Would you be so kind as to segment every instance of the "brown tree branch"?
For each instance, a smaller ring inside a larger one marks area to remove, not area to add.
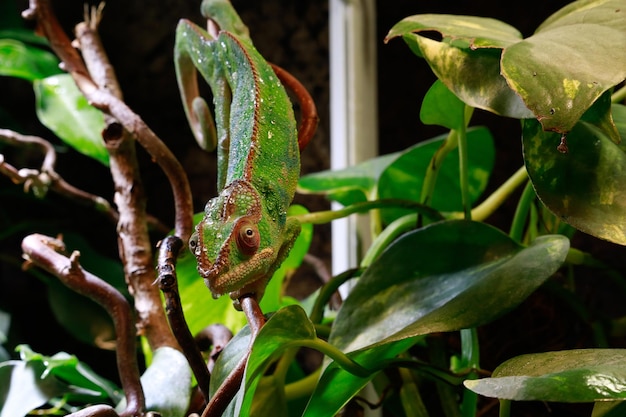
[[[182,240],[175,236],[169,236],[159,243],[158,270],[158,278],[159,286],[164,295],[166,304],[166,313],[172,331],[183,351],[198,383],[198,386],[205,399],[205,404],[209,399],[209,390],[210,376],[209,371],[198,346],[187,325],[184,315],[178,290],[177,277],[175,268],[177,259],[183,246]]]
[[[59,24],[47,0],[31,0],[29,8],[22,14],[26,18],[36,19],[38,29],[48,40],[53,50],[61,60],[64,68],[73,78],[76,84],[90,104],[115,118],[146,150],[165,173],[170,183],[174,196],[176,212],[175,219],[175,230],[177,235],[186,242],[191,234],[193,209],[190,188],[185,173],[180,164],[171,152],[141,118],[137,115],[122,101],[104,88],[100,88],[92,79],[84,63]]]
[[[79,253],[74,251],[69,258],[61,253],[65,251],[65,247],[62,241],[54,238],[38,234],[33,234],[24,238],[22,242],[22,250],[27,261],[34,264],[59,278],[62,283],[74,291],[91,299],[103,307],[112,318],[117,338],[117,345],[116,350],[118,371],[121,383],[125,393],[127,405],[121,416],[142,416],[145,408],[145,401],[140,379],[136,354],[136,339],[131,308],[128,302],[114,287],[97,277],[82,269],[79,263]]]

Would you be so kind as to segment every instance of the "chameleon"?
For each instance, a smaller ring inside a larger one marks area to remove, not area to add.
[[[236,309],[241,310],[240,297],[251,294],[260,300],[271,277],[287,256],[300,232],[300,222],[287,216],[287,210],[293,199],[300,172],[300,153],[296,123],[292,104],[284,87],[273,68],[254,47],[247,28],[228,0],[202,0],[201,11],[208,22],[206,30],[185,19],[179,21],[176,32],[174,55],[176,74],[185,113],[198,145],[207,150],[217,150],[217,182],[219,194],[206,203],[203,217],[189,240],[189,248],[197,260],[197,269],[214,298],[229,294]],[[201,75],[212,90],[214,115],[198,91],[197,72]]]

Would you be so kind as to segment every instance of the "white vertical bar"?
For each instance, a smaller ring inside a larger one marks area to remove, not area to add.
[[[330,66],[330,113],[331,169],[342,169],[377,155],[378,135],[376,49],[375,0],[329,0]],[[361,255],[358,248],[368,248],[370,235],[368,219],[360,215],[332,222],[332,271],[336,274],[358,265]]]

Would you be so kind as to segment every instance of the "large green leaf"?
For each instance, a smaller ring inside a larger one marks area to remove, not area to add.
[[[604,400],[626,399],[626,349],[582,349],[578,350],[551,352],[518,356],[507,361],[494,370],[492,377],[478,380],[468,380],[464,382],[466,387],[479,394],[486,396],[512,400],[530,400],[564,402],[590,402]]]
[[[97,160],[103,164],[108,166],[108,154],[101,135],[104,128],[104,118],[102,113],[90,105],[78,89],[69,74],[61,74],[34,81],[33,85],[36,97],[36,111],[41,122],[69,145],[81,153]]]
[[[415,53],[426,60],[437,77],[441,80],[460,98],[469,105],[506,116],[520,118],[537,118],[545,131],[569,132],[584,112],[606,91],[618,84],[626,78],[626,54],[620,52],[626,50],[626,15],[622,0],[584,0],[571,3],[546,20],[531,37],[523,40],[515,29],[501,22],[468,16],[434,15],[419,15],[408,17],[394,26],[385,40],[401,35]],[[442,34],[441,42],[427,37],[433,30]]]
[[[403,351],[413,344],[416,336],[477,326],[488,322],[516,306],[556,271],[565,259],[570,243],[564,236],[543,236],[527,247],[521,246],[500,231],[483,223],[464,221],[449,221],[434,224],[407,234],[395,241],[362,275],[339,311],[328,342],[348,353],[356,361],[365,367],[372,368]],[[331,363],[324,372],[310,401],[305,416],[333,415],[368,382],[369,378],[356,377]]]
[[[560,134],[544,132],[535,120],[525,120],[523,128],[523,150],[526,167],[536,192],[543,203],[555,214],[574,227],[588,234],[620,244],[626,244],[626,193],[623,186],[626,182],[626,155],[623,149],[592,124],[584,121],[579,122],[567,136],[568,153],[559,153],[556,148],[560,140]]]
[[[504,116],[518,118],[524,118],[533,117],[533,113],[529,110],[520,97],[508,86],[507,81],[500,73],[500,63],[501,49],[473,49],[459,48],[445,42],[440,42],[412,33],[406,33],[403,38],[415,53],[425,58],[435,75],[453,92],[468,105]]]
[[[352,351],[418,335],[478,326],[492,320],[520,303],[560,267],[569,249],[569,242],[565,237],[557,235],[540,237],[528,247],[521,246],[499,230],[483,223],[460,220],[442,222],[408,233],[397,240],[363,273],[339,312],[328,341],[345,351]]]
[[[17,77],[32,81],[40,79],[60,73],[59,62],[56,56],[47,51],[41,49],[12,39],[0,39],[0,75]]]
[[[626,50],[626,12],[616,13],[619,1],[609,1],[602,5],[614,9],[606,12],[620,18],[623,29],[619,30],[593,20],[596,14],[584,15],[584,22],[559,26],[555,23],[539,30],[532,36],[506,49],[502,57],[502,73],[542,124],[543,129],[563,133],[570,131],[582,115],[603,93],[622,81],[626,76],[626,54],[615,52]],[[564,19],[557,22],[568,21]]]
[[[379,198],[390,198],[410,200],[420,202],[423,183],[425,173],[431,163],[432,156],[442,144],[445,139],[445,134],[414,146],[406,150],[387,167],[380,176],[378,187]],[[492,137],[487,127],[473,128],[467,130],[469,195],[472,202],[477,200],[486,187],[495,162],[495,150]],[[452,150],[438,169],[437,181],[430,205],[438,211],[460,211],[463,207],[461,199],[460,185],[459,158],[457,149]],[[388,223],[410,212],[405,209],[383,209],[382,214],[384,221]]]
[[[248,352],[250,345],[250,330],[248,326],[245,326],[231,339],[220,354],[211,373],[210,386],[210,394],[213,395],[231,374],[241,360]],[[245,393],[241,389],[230,403],[223,416],[234,416],[238,415],[235,411],[236,405],[240,404]]]
[[[420,119],[424,124],[431,125],[437,125],[445,127],[451,130],[455,129],[458,130],[466,126],[465,115],[465,104],[445,86],[441,80],[436,80],[425,95],[420,108]]]
[[[502,49],[519,41],[522,37],[521,33],[515,28],[505,23],[495,19],[483,17],[442,14],[423,14],[406,17],[391,28],[385,39],[387,41],[395,37],[402,36],[408,33],[428,32],[435,31],[452,41],[462,41],[467,47],[478,48],[485,47]]]

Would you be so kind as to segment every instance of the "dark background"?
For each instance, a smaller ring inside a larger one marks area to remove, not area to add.
[[[172,56],[175,26],[182,16],[200,23],[199,1],[159,1],[128,0],[107,2],[101,28],[103,42],[118,76],[127,104],[170,146],[189,174],[197,212],[215,192],[214,156],[198,149],[186,124],[176,86]],[[110,371],[113,355],[72,341],[56,324],[47,306],[45,285],[19,270],[21,236],[34,231],[55,235],[58,230],[73,230],[85,236],[95,248],[116,258],[116,229],[97,214],[52,195],[43,204],[19,193],[7,179],[0,177],[0,227],[6,231],[25,217],[34,218],[36,230],[26,230],[0,242],[0,310],[12,312],[11,343],[30,343],[34,350],[50,355],[62,350],[72,352],[104,374]],[[570,2],[545,0],[505,2],[495,0],[475,1],[399,0],[377,2],[376,36],[378,53],[379,153],[383,154],[399,150],[443,132],[437,128],[425,126],[419,121],[419,109],[423,95],[435,79],[425,62],[414,56],[399,38],[383,45],[384,36],[394,23],[411,14],[438,13],[478,15],[502,20],[514,26],[527,36],[552,13]],[[326,1],[302,0],[275,0],[253,1],[232,0],[250,30],[256,46],[266,58],[291,72],[309,89],[318,107],[320,124],[312,143],[303,153],[302,174],[328,169],[329,162],[328,5]],[[593,342],[590,324],[574,318],[562,301],[549,291],[540,290],[517,310],[482,330],[482,366],[490,370],[504,360],[521,353],[588,346]],[[41,126],[34,115],[34,98],[30,83],[0,76],[0,120],[12,121],[9,128],[53,140],[53,135]],[[497,157],[495,171],[487,194],[522,165],[520,130],[518,120],[499,118],[478,109],[471,124],[487,124],[496,139]],[[113,188],[107,169],[59,145],[58,173],[76,186],[112,200]],[[594,270],[580,277],[578,290],[597,314],[614,317],[625,314],[621,302],[623,295]],[[173,216],[169,187],[163,175],[144,153],[140,151],[141,168],[151,213],[170,224]],[[623,249],[577,233],[574,245],[623,270]],[[589,405],[571,407],[530,403],[513,405],[513,415],[543,416],[590,415]],[[54,1],[59,18],[68,31],[82,18],[83,0]],[[317,225],[311,253],[330,265],[330,227]],[[513,201],[489,219],[490,223],[506,229],[514,206]],[[297,196],[295,200],[313,211],[328,208],[327,202],[318,197]],[[313,281],[305,270],[291,288],[295,295],[309,292]],[[493,402],[485,402],[485,415],[497,415],[497,407],[489,408]],[[26,1],[18,1],[18,10],[27,8]],[[613,340],[613,346],[624,346],[623,340]],[[20,156],[7,150],[9,156]]]

